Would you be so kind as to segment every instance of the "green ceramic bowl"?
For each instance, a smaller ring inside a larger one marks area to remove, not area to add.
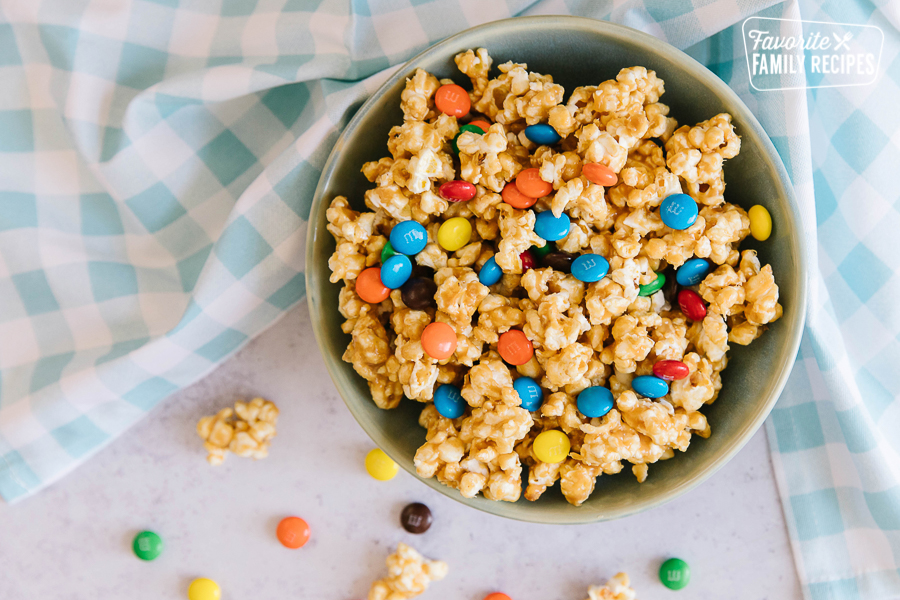
[[[756,248],[763,263],[772,263],[785,315],[750,347],[733,346],[718,401],[704,409],[714,433],[707,441],[695,436],[687,452],[650,466],[647,482],[638,484],[627,468],[620,475],[600,477],[593,495],[580,507],[569,506],[555,485],[539,501],[495,502],[480,497],[468,500],[431,478],[422,482],[473,508],[509,518],[544,523],[585,523],[617,518],[657,506],[697,486],[727,462],[759,428],[776,401],[794,362],[803,328],[807,289],[807,260],[801,238],[801,221],[788,176],[769,138],[750,111],[718,77],[679,50],[647,34],[602,21],[570,17],[533,17],[504,20],[473,28],[438,43],[403,65],[360,109],[339,138],[325,166],[311,210],[307,248],[307,294],[316,337],[328,369],[346,405],[373,441],[409,472],[415,474],[413,454],[424,441],[425,431],[416,423],[422,404],[405,399],[397,409],[386,411],[374,406],[365,381],[341,357],[351,337],[341,332],[338,305],[339,285],[329,283],[327,262],[336,245],[326,228],[325,208],[336,195],[346,195],[357,209],[363,209],[363,192],[371,186],[359,171],[364,162],[385,157],[389,128],[403,121],[399,103],[405,80],[418,68],[468,84],[453,64],[454,55],[469,48],[486,47],[497,65],[509,60],[527,63],[530,70],[550,74],[568,90],[614,78],[622,67],[641,65],[654,70],[666,83],[663,99],[679,123],[696,123],[722,112],[729,112],[742,139],[741,153],[726,164],[727,199],[748,209],[755,204],[765,205],[774,222],[773,235],[763,244],[749,238],[741,248]]]

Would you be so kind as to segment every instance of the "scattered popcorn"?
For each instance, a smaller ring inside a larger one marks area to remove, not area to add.
[[[276,435],[276,423],[279,412],[274,403],[257,397],[249,402],[236,401],[234,408],[224,408],[215,415],[202,417],[197,424],[197,433],[204,441],[204,446],[208,453],[207,460],[211,465],[218,466],[224,461],[226,452],[230,451],[241,457],[264,458],[268,455],[268,449],[271,441]]]
[[[445,562],[426,559],[414,549],[403,543],[399,543],[396,552],[388,556],[386,563],[388,570],[388,576],[373,583],[368,594],[368,600],[404,600],[415,597],[423,593],[431,582],[443,579],[448,571],[448,566]]]
[[[589,597],[585,600],[636,600],[636,593],[630,586],[629,576],[625,572],[620,572],[610,579],[602,586],[591,586],[588,591]]]

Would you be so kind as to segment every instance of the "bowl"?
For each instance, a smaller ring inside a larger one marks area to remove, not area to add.
[[[364,209],[363,194],[371,185],[360,172],[361,164],[387,155],[386,140],[391,127],[402,122],[400,96],[406,79],[419,67],[468,87],[468,78],[459,73],[452,58],[460,51],[486,47],[497,65],[509,60],[527,63],[529,70],[552,75],[569,92],[579,85],[592,85],[614,77],[621,68],[640,65],[656,71],[665,82],[663,101],[680,124],[693,124],[728,111],[742,140],[741,154],[726,163],[727,200],[746,208],[759,203],[769,210],[774,224],[772,236],[763,243],[747,238],[740,248],[756,248],[763,264],[772,263],[785,315],[749,347],[732,345],[730,366],[723,372],[723,387],[717,400],[703,409],[713,430],[708,440],[694,436],[688,451],[651,465],[648,479],[640,485],[626,468],[620,475],[599,477],[594,493],[580,508],[567,504],[556,484],[537,501],[499,502],[479,497],[468,499],[433,478],[420,481],[470,507],[508,518],[541,523],[586,523],[618,518],[658,506],[694,488],[729,461],[761,425],[778,398],[797,354],[805,315],[807,287],[807,265],[799,213],[786,170],[765,131],[735,93],[713,73],[681,51],[649,35],[608,22],[574,17],[527,17],[499,21],[472,28],[432,46],[405,64],[360,108],[336,142],[317,187],[310,215],[306,262],[307,294],[315,335],[332,379],[354,417],[377,445],[414,476],[413,456],[425,439],[425,430],[416,423],[423,404],[406,399],[394,410],[381,410],[372,402],[366,382],[341,357],[351,338],[340,330],[342,318],[338,311],[339,284],[330,284],[327,262],[336,245],[326,228],[325,208],[336,195],[346,195],[356,210]]]

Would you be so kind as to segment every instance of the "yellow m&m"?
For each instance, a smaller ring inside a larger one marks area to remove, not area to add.
[[[750,221],[750,230],[751,234],[756,240],[763,241],[769,238],[772,228],[772,222],[771,217],[766,208],[760,205],[755,205],[749,209],[748,214]]]
[[[546,463],[558,463],[563,461],[567,457],[570,450],[570,442],[567,436],[561,430],[548,430],[538,435],[535,439],[532,447],[534,456],[540,461]]]
[[[465,246],[471,238],[472,232],[472,228],[471,224],[467,219],[460,217],[455,217],[447,220],[439,228],[437,236],[437,241],[441,247],[450,252],[454,252]]]
[[[205,578],[198,578],[191,583],[188,590],[188,600],[220,600],[221,596],[221,592],[219,586],[215,581]]]
[[[365,466],[368,473],[375,479],[381,481],[388,481],[395,477],[398,471],[398,465],[385,453],[381,449],[377,448],[370,451],[365,458]]]

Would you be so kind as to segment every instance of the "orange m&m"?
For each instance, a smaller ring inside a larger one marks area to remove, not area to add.
[[[522,194],[531,198],[541,198],[550,194],[553,190],[552,184],[543,180],[540,176],[540,172],[538,168],[529,168],[521,171],[515,179],[516,187]]]
[[[309,540],[310,534],[310,530],[306,521],[298,517],[292,516],[282,519],[279,523],[276,530],[276,535],[283,546],[292,549],[296,549],[302,547]]]
[[[456,331],[448,324],[443,322],[433,322],[426,326],[421,335],[421,342],[424,352],[436,360],[443,360],[452,356],[456,349],[457,345]]]
[[[455,84],[450,84],[439,87],[435,94],[435,104],[438,109],[445,114],[459,118],[467,114],[470,110],[471,102],[466,90],[460,86]]]
[[[582,168],[582,175],[587,179],[593,183],[607,187],[615,185],[618,180],[616,173],[611,168],[599,163],[585,163]]]
[[[380,273],[380,267],[371,267],[362,271],[358,276],[356,280],[355,290],[362,300],[369,303],[380,303],[388,298],[391,290],[382,283]]]
[[[469,123],[469,125],[473,125],[482,129],[486,133],[490,127],[489,123],[483,120],[474,120]]]
[[[531,342],[521,330],[513,329],[501,334],[498,341],[498,352],[505,361],[513,365],[522,365],[528,362],[534,354],[533,346]]]
[[[494,592],[487,595],[483,600],[512,600],[509,596],[501,592]]]
[[[515,182],[508,182],[501,192],[501,196],[506,203],[518,209],[525,209],[531,207],[536,203],[537,199],[527,196],[518,190]]]

